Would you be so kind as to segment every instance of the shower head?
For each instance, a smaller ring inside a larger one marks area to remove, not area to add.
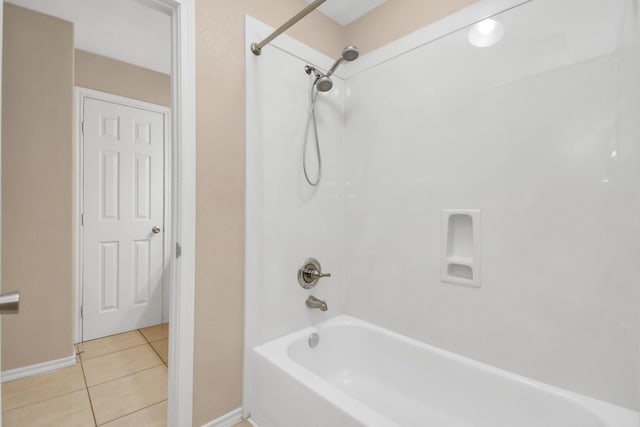
[[[333,83],[331,78],[327,76],[324,76],[320,77],[316,80],[315,85],[316,89],[320,92],[327,92],[331,90],[333,86]]]
[[[321,92],[326,92],[332,89],[333,83],[330,77],[334,74],[337,69],[343,61],[351,62],[355,60],[359,57],[359,50],[355,46],[349,45],[344,48],[340,58],[336,60],[336,61],[326,74],[322,75],[318,77],[315,83],[316,89]]]
[[[342,56],[342,58],[346,61],[350,62],[356,60],[359,56],[359,51],[357,47],[350,45],[343,49]]]

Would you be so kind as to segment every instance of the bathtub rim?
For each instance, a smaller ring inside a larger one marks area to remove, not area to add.
[[[366,329],[415,348],[419,351],[427,351],[443,357],[454,363],[458,363],[505,379],[573,403],[593,416],[607,427],[638,427],[640,423],[640,412],[548,384],[493,366],[395,332],[375,324],[344,314],[332,318],[290,333],[253,348],[252,352],[262,357],[276,367],[291,375],[303,385],[342,410],[346,410],[344,402],[350,407],[358,410],[360,414],[372,413],[381,420],[381,425],[394,425],[392,420],[330,384],[325,380],[300,364],[289,356],[289,347],[300,340],[305,341],[310,334],[319,333],[322,340],[322,331],[331,328],[338,328],[342,326],[353,326]]]

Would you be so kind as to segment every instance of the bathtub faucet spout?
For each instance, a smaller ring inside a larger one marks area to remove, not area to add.
[[[306,301],[306,305],[308,308],[315,309],[319,309],[324,312],[328,310],[328,307],[325,301],[319,299],[314,296],[309,296],[309,297]]]

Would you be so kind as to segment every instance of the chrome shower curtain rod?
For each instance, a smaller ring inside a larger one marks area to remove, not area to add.
[[[250,47],[252,52],[256,55],[260,55],[262,48],[270,43],[274,39],[287,30],[307,15],[317,8],[327,0],[315,0],[302,10],[286,22],[266,38],[259,43],[252,43]]]

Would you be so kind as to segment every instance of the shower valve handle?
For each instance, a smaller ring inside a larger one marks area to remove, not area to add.
[[[305,269],[304,272],[304,274],[311,276],[315,278],[331,277],[331,273],[323,273],[319,271],[312,269]]]
[[[318,282],[320,278],[331,277],[331,273],[322,273],[320,264],[317,260],[313,258],[308,258],[298,270],[298,281],[299,285],[305,289],[310,289],[314,287]]]

